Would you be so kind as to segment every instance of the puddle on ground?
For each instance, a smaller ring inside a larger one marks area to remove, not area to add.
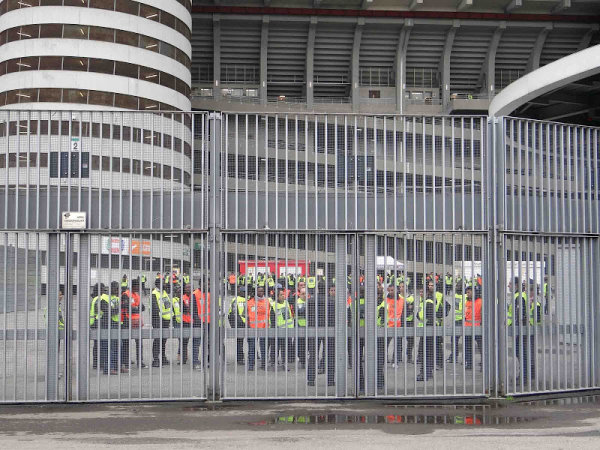
[[[364,415],[328,414],[326,415],[281,415],[262,420],[251,422],[247,422],[248,425],[261,426],[283,424],[294,424],[298,425],[315,424],[431,424],[469,426],[494,425],[517,424],[531,422],[538,419],[534,417],[500,416],[491,416],[483,414],[451,415],[424,415],[412,414]]]
[[[600,404],[600,395],[592,395],[588,396],[579,396],[548,399],[528,401],[518,403],[519,405],[534,406],[568,406],[577,405],[596,404]]]

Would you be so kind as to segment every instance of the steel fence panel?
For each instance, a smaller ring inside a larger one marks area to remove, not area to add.
[[[233,398],[454,397],[535,393],[598,387],[596,346],[600,341],[595,321],[598,293],[598,128],[513,118],[490,119],[478,116],[408,116],[373,114],[257,113],[173,113],[109,111],[1,111],[0,120],[0,207],[3,211],[0,302],[2,402]],[[266,285],[269,323],[264,329],[248,327],[248,303],[256,304],[257,272],[273,271],[272,286]],[[61,231],[61,212],[86,211],[88,220],[86,231]],[[133,293],[133,279],[146,309],[135,327],[132,322],[139,306],[123,292]],[[180,308],[169,320],[150,314],[167,300]],[[93,299],[111,315],[89,322]],[[119,314],[111,314],[111,300],[121,308]],[[290,317],[277,322],[288,304]],[[150,367],[133,367],[145,357]],[[307,283],[302,295],[297,283]],[[152,292],[156,282],[159,303]],[[306,312],[299,320],[298,305]]]
[[[499,289],[506,299],[506,307],[499,325],[506,327],[506,371],[501,375],[508,394],[513,394],[596,388],[594,351],[597,339],[590,313],[596,309],[592,276],[584,267],[594,256],[591,250],[596,243],[596,239],[584,237],[546,236],[527,236],[510,234],[505,237],[504,265],[499,269],[507,272],[507,283]]]
[[[486,256],[484,235],[456,234],[381,234],[351,235],[331,233],[228,233],[224,235],[227,274],[222,290],[230,293],[222,308],[225,329],[224,398],[273,398],[392,397],[484,396],[489,388],[486,374],[489,357],[483,330],[487,326],[486,281],[479,271]],[[429,323],[427,318],[419,319],[419,292],[427,288],[427,277],[431,274],[440,278],[431,287],[434,297],[438,291],[446,303],[438,323]],[[261,300],[271,320],[264,319],[264,328],[258,328],[260,322],[252,308],[257,308]],[[276,313],[289,305],[290,327]],[[472,290],[468,298],[457,298],[463,282]],[[470,311],[467,324],[455,317],[464,307]],[[402,307],[392,303],[395,297],[402,298]],[[336,356],[340,348],[347,357]],[[347,310],[346,320],[338,313]],[[346,389],[336,386],[342,380]]]
[[[205,264],[209,250],[206,234],[176,233],[172,232],[167,234],[147,233],[134,234],[116,233],[76,235],[73,244],[73,254],[77,255],[79,288],[73,302],[72,317],[76,317],[71,332],[79,344],[72,357],[73,363],[78,370],[74,371],[72,399],[78,401],[118,401],[206,398],[208,353],[207,343],[208,323],[199,308],[207,308]]]
[[[66,395],[64,374],[66,366],[65,337],[64,329],[66,308],[64,296],[66,271],[64,263],[65,253],[65,241],[58,235],[45,235],[34,233],[2,232],[0,236],[0,286],[0,334],[2,358],[0,402],[35,402],[64,401]]]
[[[226,276],[223,281],[224,302],[222,307],[224,328],[223,398],[333,398],[354,396],[354,380],[352,372],[352,356],[347,354],[353,343],[353,334],[350,321],[351,290],[348,281],[351,277],[355,242],[354,236],[307,233],[237,233],[227,232],[223,235]]]
[[[597,168],[598,136],[597,128],[511,118],[503,118],[501,124],[505,139],[505,156],[504,163],[506,171],[502,179],[506,186],[505,228],[507,231],[592,234],[598,234],[598,203],[593,200],[598,198]]]
[[[424,229],[431,230],[458,229],[479,231],[485,228],[484,198],[485,194],[481,172],[485,166],[484,149],[487,136],[486,120],[482,117],[429,117],[328,114],[255,114],[223,113],[223,148],[225,160],[223,177],[225,214],[224,228],[230,230],[314,230],[318,229],[340,231]],[[454,207],[450,210],[443,205],[451,201]],[[452,186],[451,194],[446,188]]]
[[[159,230],[163,229],[201,229],[205,227],[206,211],[192,209],[192,195],[206,195],[206,178],[193,176],[207,173],[204,169],[193,164],[208,150],[203,141],[207,137],[205,113],[194,113],[194,124],[190,113],[70,111],[6,111],[0,113],[1,158],[0,165],[3,172],[1,207],[7,213],[2,221],[4,229],[29,230],[55,230],[60,228],[60,211],[87,211],[89,229]],[[7,189],[17,185],[20,189]]]
[[[598,339],[591,313],[596,310],[595,266],[597,262],[598,228],[598,153],[597,128],[503,117],[498,124],[502,137],[499,179],[504,192],[499,203],[502,210],[495,225],[500,227],[501,249],[497,270],[507,276],[499,278],[498,289],[504,300],[495,326],[501,331],[503,368],[499,381],[504,387],[504,393],[516,394],[592,388],[597,386],[595,347]]]

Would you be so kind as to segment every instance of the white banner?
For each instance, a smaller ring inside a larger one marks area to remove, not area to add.
[[[130,243],[129,238],[119,238],[103,236],[102,238],[101,245],[102,254],[125,255],[129,255],[130,251]]]

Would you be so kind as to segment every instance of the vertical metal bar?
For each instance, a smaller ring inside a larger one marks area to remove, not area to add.
[[[269,223],[269,150],[268,146],[269,140],[269,115],[265,114],[265,125],[264,154],[265,163],[264,188],[265,203],[264,208],[264,226],[267,227]],[[259,225],[257,220],[257,229]],[[257,158],[258,156],[258,150],[257,152]],[[257,203],[258,205],[258,198]],[[258,190],[258,184],[257,187]]]
[[[474,168],[475,164],[475,138],[474,140],[475,132],[474,123],[475,119],[472,117],[469,118],[470,126],[470,150],[471,162],[470,160],[471,171],[470,175],[471,177],[470,181],[471,191],[471,229],[475,231],[475,172]]]
[[[374,229],[378,229],[377,222],[378,187],[377,172],[377,162],[378,146],[377,137],[378,131],[377,116],[374,116],[372,120],[373,120],[373,163],[372,171],[373,175],[373,204],[374,216],[373,225]],[[382,228],[386,228],[385,223]],[[367,217],[370,214],[366,214]],[[384,155],[385,158],[385,152]]]
[[[543,334],[543,327],[540,333],[540,323],[538,323],[538,314],[537,305],[539,301],[541,292],[540,287],[544,287],[540,282],[540,277],[543,281],[544,262],[543,257],[543,253],[539,253],[540,257],[538,260],[538,237],[532,237],[533,245],[533,253],[532,258],[534,262],[534,274],[533,272],[535,291],[535,295],[534,299],[532,317],[533,315],[533,324],[532,328],[534,340],[532,360],[536,368],[535,385],[535,390],[540,391],[539,382],[540,377],[539,374],[542,373],[544,379],[546,378],[545,361],[545,337]],[[542,352],[542,357],[538,359],[538,350],[541,346]],[[539,369],[539,359],[542,359],[542,370]],[[537,267],[539,261],[540,267],[540,273],[539,278]],[[542,345],[540,345],[540,334],[542,334]],[[534,197],[537,200],[535,189],[534,191]],[[537,128],[537,123],[532,124]],[[543,315],[543,310],[539,312]]]
[[[15,332],[12,342],[13,346],[12,356],[13,362],[13,400],[17,401],[17,385],[19,384],[18,375],[19,364],[17,341],[18,319],[18,301],[19,295],[16,287],[19,285],[19,271],[18,266],[19,254],[20,234],[15,232],[14,245],[14,264],[13,269],[14,285],[12,295],[13,293],[13,304],[14,312],[13,316],[14,320],[13,328]],[[18,204],[18,195],[19,191],[18,178],[18,174],[20,163],[20,156],[17,152],[16,164],[17,180],[15,191],[15,203]],[[18,224],[18,219],[16,219],[14,224]]]
[[[591,363],[591,372],[590,376],[592,384],[595,388],[598,384],[597,375],[597,351],[596,346],[598,342],[597,330],[595,318],[597,309],[596,306],[596,301],[590,299],[590,330],[589,334],[590,338],[591,353],[590,357]],[[592,257],[590,267],[595,269],[590,270],[591,274],[590,278],[591,282],[591,291],[593,299],[598,298],[598,286],[596,281],[598,276],[598,239],[589,241],[592,249]],[[597,143],[597,132],[596,130],[595,144],[593,149],[595,156],[598,148]],[[598,167],[595,164],[595,169]]]
[[[64,376],[65,400],[69,401],[72,400],[71,383],[72,373],[71,375],[72,355],[72,326],[71,322],[73,301],[72,296],[73,291],[72,287],[73,275],[73,271],[72,256],[73,250],[72,246],[74,237],[71,233],[66,233],[65,252],[65,260],[64,297],[64,309],[63,313],[64,333]],[[57,302],[57,314],[60,315],[60,304]],[[60,329],[59,331],[59,340],[60,338]]]
[[[426,154],[427,150],[426,139],[426,120],[425,116],[421,116],[422,126],[422,137],[421,135],[422,143],[421,149],[422,157],[422,165],[421,169],[422,181],[422,198],[423,220],[422,225],[423,229],[427,229],[427,222],[426,193],[427,189],[426,174]],[[425,239],[423,239],[423,262],[425,268]],[[416,172],[416,165],[415,170]]]
[[[387,160],[388,160],[387,125],[388,119],[384,116],[383,119],[383,147],[382,152],[384,160],[383,175],[382,183],[383,187],[382,189],[383,199],[383,228],[388,229],[389,227],[387,219],[388,205],[387,201],[388,195],[387,193],[388,189],[388,181]],[[377,221],[375,223],[375,229],[379,229]],[[375,154],[375,156],[375,162],[377,159]],[[395,210],[395,204],[394,206],[394,212]],[[377,214],[374,215],[377,217]],[[395,215],[394,218],[395,221]]]
[[[30,233],[25,233],[25,266],[24,295],[24,311],[25,309],[23,327],[25,331],[24,342],[24,348],[22,353],[24,370],[24,385],[23,400],[28,400],[28,379],[29,357],[28,349],[29,349],[29,301],[29,275],[30,267],[29,269],[30,237]],[[27,173],[27,180],[29,177],[29,167]],[[28,201],[28,189],[27,191],[26,203]],[[29,164],[29,153],[28,151],[27,159]],[[28,220],[26,220],[26,226],[28,226]]]
[[[48,235],[47,266],[47,285],[46,341],[46,401],[55,401],[59,399],[57,390],[58,378],[58,367],[57,362],[58,354],[56,344],[58,340],[58,319],[57,315],[58,307],[58,287],[57,282],[60,270],[59,261],[60,241],[59,234],[53,233]],[[7,284],[6,281],[7,270],[5,269],[4,274],[5,278],[4,285],[5,311],[7,294],[6,289]],[[5,235],[5,255],[4,259],[7,263],[7,255],[6,250],[8,246],[8,242],[7,235]],[[4,379],[6,379],[6,362],[4,363],[5,368]],[[6,328],[6,314],[5,316],[5,330]],[[3,397],[6,398],[6,392]]]
[[[363,202],[364,225],[363,229],[366,230],[368,229],[368,188],[368,127],[367,116],[363,116],[363,146],[364,150],[363,171],[364,183],[363,192],[363,196],[364,204]],[[375,134],[375,130],[373,127],[373,131]]]
[[[220,343],[218,342],[219,315],[220,283],[216,280],[219,280],[220,254],[218,250],[221,240],[221,197],[218,189],[213,189],[211,201],[211,210],[213,212],[209,215],[212,243],[211,247],[210,278],[211,282],[210,286],[211,300],[213,304],[210,313],[211,314],[210,321],[214,324],[210,328],[210,344],[209,353],[211,357],[210,369],[210,373],[212,393],[211,398],[215,401],[219,395],[219,388],[218,383],[220,370],[219,365],[218,351]],[[221,157],[221,116],[214,113],[212,118],[213,124],[211,166],[211,182],[214,187],[220,186],[221,179],[220,174],[219,158]]]
[[[4,254],[2,259],[3,261],[2,267],[3,273],[3,312],[4,310],[3,319],[3,371],[2,398],[3,402],[8,400],[7,395],[7,369],[8,365],[7,363],[8,353],[7,348],[8,338],[7,329],[8,331],[7,320],[8,316],[7,311],[8,300],[7,291],[7,283],[8,275],[7,277],[8,265],[8,251],[9,233],[3,233]],[[7,163],[8,161],[8,145],[7,148]],[[7,137],[9,133],[8,126],[7,127]],[[48,338],[48,334],[46,330],[46,338]],[[8,176],[7,178],[7,184],[8,182]],[[47,366],[46,365],[48,371],[48,364]]]
[[[358,172],[359,168],[358,163],[358,158],[360,145],[358,141],[358,116],[354,114],[354,134],[352,158],[353,158],[353,166],[354,178],[353,182],[354,188],[354,228],[357,229],[359,228],[358,215],[358,199],[359,181]]]
[[[589,243],[589,239],[581,239],[581,243],[582,247],[584,264],[582,264],[581,259],[578,259],[580,270],[583,275],[582,290],[583,314],[579,323],[578,332],[580,343],[579,351],[582,353],[582,346],[585,350],[585,354],[582,355],[583,361],[580,365],[580,371],[579,375],[580,383],[580,387],[585,387],[589,387],[589,380],[588,376],[589,372],[589,358],[588,356],[589,348],[587,340],[584,336],[588,336],[587,324],[585,324],[585,318],[589,317],[588,312],[588,298],[590,298],[590,293],[588,290],[588,270],[583,268],[587,266],[587,262],[591,260],[591,256],[588,251]],[[582,373],[581,366],[583,366],[583,386],[582,385]]]
[[[436,186],[436,123],[437,119],[434,117],[431,118],[432,123],[431,128],[431,139],[432,145],[431,149],[432,157],[432,167],[431,171],[432,175],[432,187],[431,191],[432,205],[433,212],[432,213],[432,224],[431,229],[437,229],[438,227],[437,223],[436,204],[436,195],[437,193]],[[428,227],[427,223],[423,224],[426,230]],[[434,267],[435,265],[435,247],[434,249]]]

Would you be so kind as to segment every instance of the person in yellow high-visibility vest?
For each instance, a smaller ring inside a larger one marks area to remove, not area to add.
[[[305,287],[299,287],[304,282],[298,281],[299,290],[295,296],[293,308],[295,315],[296,325],[299,329],[297,333],[298,337],[296,340],[296,349],[301,368],[305,367],[306,361],[306,336],[305,329],[307,325],[307,299],[308,295]]]
[[[466,291],[463,290],[463,286],[461,282],[461,284],[456,286],[454,298],[455,327],[459,329],[463,324],[463,314],[464,304],[466,300]],[[459,333],[452,339],[454,340],[453,347],[451,344],[451,353],[447,360],[448,363],[453,363],[458,359],[460,347],[460,334]],[[466,287],[466,289],[473,289],[470,287]]]
[[[235,330],[236,338],[236,345],[237,365],[245,365],[244,344],[244,329],[246,328],[247,314],[246,310],[247,296],[245,286],[241,285],[238,285],[237,295],[231,300],[228,315],[228,320],[231,328]]]
[[[526,283],[522,289],[518,290],[520,284],[515,283],[514,303],[509,305],[507,317],[507,326],[514,326],[516,356],[521,360],[521,376],[517,378],[516,382],[525,384],[536,377],[536,370],[535,327],[541,322],[542,312],[542,304],[537,298],[536,286],[533,280],[529,280],[529,297]]]
[[[277,338],[270,339],[270,354],[271,366],[276,367],[279,356],[281,353],[281,364],[278,368],[281,370],[289,370],[287,365],[290,356],[294,350],[292,343],[292,330],[294,327],[294,319],[291,307],[286,297],[286,291],[280,283],[275,286],[275,295],[276,300],[271,300],[271,310],[275,316],[270,326],[277,329]]]
[[[152,292],[151,310],[152,312],[152,327],[157,331],[166,328],[170,328],[173,315],[173,306],[169,294],[171,286],[167,283],[163,283],[163,279],[155,279],[155,288]],[[153,359],[152,367],[159,367],[170,364],[166,356],[166,347],[167,337],[155,337],[153,341],[153,345],[152,349]],[[168,334],[164,330],[163,334]]]

